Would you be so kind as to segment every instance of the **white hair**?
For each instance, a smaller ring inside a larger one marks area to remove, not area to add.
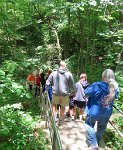
[[[60,64],[60,68],[61,68],[65,69],[66,67],[66,63],[63,61],[61,61]]]
[[[114,72],[110,69],[106,69],[102,74],[102,80],[108,83],[109,87],[109,95],[108,95],[110,100],[114,100],[113,99],[115,96],[115,92],[118,87],[118,83],[115,81],[115,77]]]

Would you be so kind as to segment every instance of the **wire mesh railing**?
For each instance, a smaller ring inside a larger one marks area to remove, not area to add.
[[[45,127],[49,128],[51,141],[52,150],[62,150],[62,146],[58,130],[56,126],[56,125],[53,114],[52,113],[52,109],[50,101],[48,97],[48,94],[43,94],[43,92],[40,96],[40,98],[39,103],[41,112],[41,116],[45,121]]]

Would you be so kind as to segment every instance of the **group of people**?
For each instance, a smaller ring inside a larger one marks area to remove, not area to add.
[[[69,103],[69,116],[73,118],[71,119],[76,119],[77,115],[76,110],[77,107],[79,110],[79,117],[80,121],[83,117],[85,119],[85,123],[87,132],[87,138],[89,145],[88,150],[98,150],[102,135],[104,132],[107,126],[108,121],[112,114],[114,99],[118,98],[118,84],[115,79],[115,75],[113,71],[111,69],[107,69],[103,71],[102,76],[102,80],[98,82],[95,82],[89,85],[87,81],[87,76],[85,73],[81,73],[79,81],[75,84],[73,77],[73,75],[67,69],[66,63],[63,61],[61,61],[58,69],[54,71],[49,74],[46,80],[45,86],[45,90],[48,91],[52,86],[52,109],[54,117],[54,118],[57,122],[57,106],[60,106],[60,113],[59,122],[63,123],[66,105]],[[97,122],[97,127],[96,132],[94,127]]]
[[[49,69],[47,72],[48,73],[41,72],[43,73],[39,73],[39,71],[36,75],[32,72],[28,75],[27,80],[27,85],[29,90],[31,90],[35,89],[35,93],[34,96],[37,97],[35,96],[40,95],[41,92],[44,93],[46,89],[45,87],[46,81],[50,74],[51,74],[52,70]],[[48,90],[49,98],[51,102],[52,100],[52,86],[50,86]]]
[[[74,80],[72,75],[67,69],[66,64],[63,60],[62,62],[61,60],[59,68],[51,73],[46,81],[46,89],[47,91],[51,85],[52,87],[52,109],[54,116],[55,119],[57,119],[57,115],[56,113],[58,103],[61,107],[60,112],[60,120],[58,120],[63,122],[63,117],[65,112],[65,108],[66,104],[70,101],[70,116],[76,117],[76,107],[79,108],[79,119],[81,120],[83,113],[83,111],[86,115],[85,121],[87,133],[87,138],[89,145],[88,150],[98,150],[102,135],[104,132],[107,126],[108,121],[112,114],[114,99],[118,98],[118,84],[115,79],[115,75],[113,71],[111,69],[107,69],[103,71],[102,76],[102,80],[98,82],[94,82],[93,84],[89,85],[87,81],[87,77],[85,73],[80,74],[80,79],[75,85]],[[94,127],[97,122],[97,127],[96,132]],[[72,113],[71,114],[71,109],[73,109]]]

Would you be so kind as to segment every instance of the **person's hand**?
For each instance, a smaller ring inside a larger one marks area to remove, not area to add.
[[[47,93],[46,89],[43,93],[44,93],[45,96]]]
[[[71,98],[72,97],[75,97],[75,93],[70,93]]]

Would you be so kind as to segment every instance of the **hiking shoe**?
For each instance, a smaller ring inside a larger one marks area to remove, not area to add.
[[[55,122],[58,122],[59,120],[59,118],[55,117]]]
[[[93,147],[89,146],[91,147],[86,148],[86,150],[99,150],[99,147]]]
[[[57,118],[61,117],[60,116],[57,112]]]
[[[63,119],[59,119],[58,124],[61,125],[63,124]]]
[[[83,113],[82,118],[84,121],[87,119],[87,115],[85,114],[84,115]]]
[[[68,122],[72,121],[72,118],[70,117],[64,119],[65,122]]]
[[[72,115],[71,119],[73,120],[71,121],[75,121],[76,117]]]
[[[69,117],[70,117],[70,113],[68,112],[66,112],[66,116]]]

